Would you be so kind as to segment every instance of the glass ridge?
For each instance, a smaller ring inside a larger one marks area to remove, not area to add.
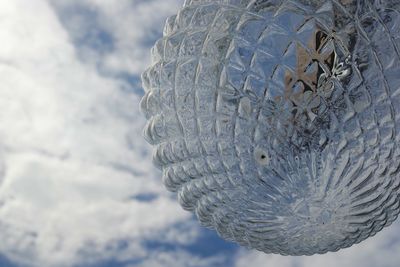
[[[152,47],[152,64],[142,75],[143,86],[146,92],[141,102],[141,110],[148,120],[144,133],[146,140],[155,147],[153,161],[163,171],[163,182],[170,191],[177,192],[179,201],[184,209],[194,211],[202,225],[215,229],[223,238],[269,253],[278,253],[284,255],[309,255],[334,251],[350,246],[374,235],[397,218],[399,212],[400,128],[400,7],[399,1],[349,0],[318,1],[314,0],[188,0],[177,14],[167,19],[163,37]]]

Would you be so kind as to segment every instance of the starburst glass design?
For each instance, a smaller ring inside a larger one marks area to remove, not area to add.
[[[286,255],[306,255],[335,251],[366,239],[394,221],[399,213],[400,163],[399,134],[400,126],[400,1],[360,0],[187,0],[178,14],[168,19],[164,31],[164,37],[157,41],[152,50],[152,65],[143,73],[142,80],[146,93],[141,102],[141,109],[148,119],[145,134],[146,140],[155,146],[154,163],[162,169],[164,182],[168,189],[177,193],[181,204],[185,209],[194,211],[203,225],[214,229],[224,238],[261,251]]]

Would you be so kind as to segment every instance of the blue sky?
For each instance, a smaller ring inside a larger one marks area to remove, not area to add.
[[[81,267],[154,267],[163,266],[186,267],[265,267],[269,266],[292,267],[334,266],[395,267],[400,261],[400,222],[396,223],[365,242],[339,252],[310,257],[285,257],[248,250],[219,238],[215,232],[201,227],[191,214],[181,209],[174,195],[166,191],[162,184],[160,172],[153,167],[151,161],[151,147],[143,141],[141,134],[145,121],[137,109],[142,93],[139,77],[150,61],[149,48],[161,35],[165,19],[176,12],[183,0],[15,0],[0,2],[0,105],[0,176],[2,181],[0,191],[0,266]]]

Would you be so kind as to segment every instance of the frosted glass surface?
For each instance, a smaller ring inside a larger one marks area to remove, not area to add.
[[[335,251],[366,239],[394,221],[399,213],[400,163],[399,157],[400,115],[400,1],[346,0],[319,1],[313,0],[284,1],[280,0],[188,0],[178,14],[167,19],[163,38],[157,41],[152,50],[152,65],[143,73],[142,80],[146,93],[141,103],[141,109],[149,121],[144,131],[145,139],[154,146],[154,163],[163,171],[163,181],[168,189],[177,193],[183,208],[194,211],[202,225],[215,229],[223,238],[269,253],[279,253],[285,255],[306,255]]]

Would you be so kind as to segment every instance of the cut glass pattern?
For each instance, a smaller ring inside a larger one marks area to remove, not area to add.
[[[181,204],[184,208],[195,212],[202,225],[215,229],[223,238],[269,253],[279,253],[285,255],[306,255],[335,251],[366,239],[392,223],[399,213],[400,127],[400,7],[399,1],[359,0],[213,0],[188,0],[176,16],[168,18],[164,31],[164,37],[157,41],[152,50],[152,65],[143,73],[142,80],[146,93],[141,102],[141,109],[149,121],[144,132],[147,141],[155,146],[154,163],[162,169],[164,182],[168,189],[177,193]]]

